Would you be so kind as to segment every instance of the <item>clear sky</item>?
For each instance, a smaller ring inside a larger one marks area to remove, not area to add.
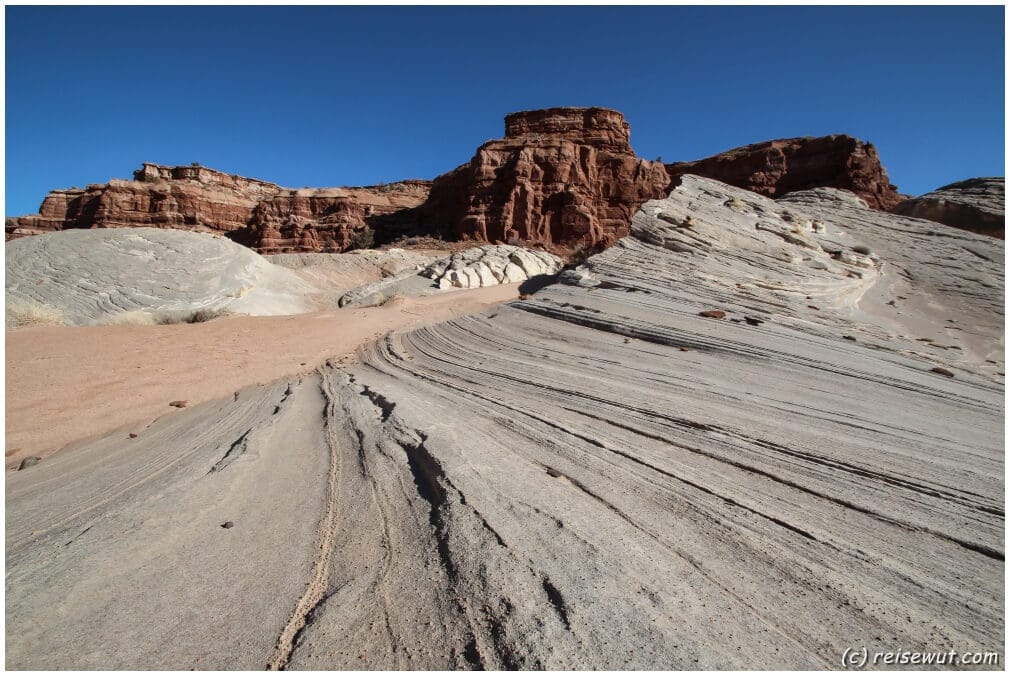
[[[667,161],[698,159],[729,148],[772,138],[847,133],[876,144],[891,178],[903,192],[919,194],[964,177],[1004,174],[1004,7],[726,7],[556,8],[124,7],[6,7],[6,215],[35,212],[47,190],[127,178],[145,161],[206,166],[295,187],[375,184],[405,178],[432,178],[470,160],[479,144],[502,135],[507,112],[563,105],[611,107],[624,113],[632,126],[632,144],[640,156]]]

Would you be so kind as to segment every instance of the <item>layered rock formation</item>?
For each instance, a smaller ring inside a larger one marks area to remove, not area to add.
[[[411,331],[387,333],[344,364],[329,362],[290,379],[251,388],[160,417],[127,441],[123,430],[66,449],[7,479],[6,664],[10,669],[615,669],[831,669],[853,645],[877,651],[1005,651],[1004,241],[872,209],[849,192],[821,187],[776,201],[713,181],[688,177],[666,198],[642,205],[629,236],[529,298]]]
[[[930,220],[968,231],[1005,239],[1005,179],[1001,177],[982,177],[969,179],[944,186],[920,197],[905,200],[893,208],[894,213]]]
[[[55,190],[46,197],[37,215],[7,218],[6,239],[67,229],[88,228],[152,227],[220,233],[265,253],[298,252],[342,252],[355,244],[355,234],[368,230],[373,224],[401,210],[421,204],[427,196],[429,182],[413,181],[360,188],[287,189],[272,183],[229,174],[196,165],[169,167],[145,163],[131,181],[114,179],[108,183],[91,185],[84,189]]]
[[[431,182],[415,180],[361,188],[328,188],[295,190],[283,189],[258,203],[252,216],[249,231],[250,245],[263,253],[310,252],[336,253],[372,244],[368,230],[386,230],[400,213],[424,202]]]
[[[399,235],[436,231],[454,239],[496,243],[528,243],[550,248],[605,247],[629,233],[632,215],[645,201],[664,197],[682,175],[694,173],[771,197],[821,186],[852,190],[875,209],[889,210],[901,201],[871,144],[843,135],[770,141],[731,150],[706,159],[667,165],[638,158],[631,147],[629,125],[620,113],[609,109],[564,107],[513,113],[505,117],[505,138],[484,143],[469,162],[431,182],[416,180],[362,188],[289,189],[267,182],[232,175],[198,166],[174,167],[145,164],[131,181],[116,180],[82,189],[56,190],[47,197],[38,214],[7,219],[6,239],[63,229],[145,226],[219,232],[264,253],[338,252],[395,239]]]
[[[553,108],[509,114],[505,120],[505,138],[484,143],[470,162],[436,179],[420,219],[425,225],[445,227],[450,234],[461,239],[492,242],[523,241],[545,245],[610,244],[629,233],[631,217],[644,201],[664,196],[670,182],[663,165],[637,158],[630,145],[630,127],[619,112],[601,108]]]
[[[901,201],[902,197],[888,178],[874,146],[847,135],[821,136],[774,140],[732,149],[711,157],[691,162],[681,162],[665,165],[676,184],[678,177],[689,174],[710,178],[773,198],[795,191],[821,187],[841,188],[856,193],[874,209],[889,210]]]

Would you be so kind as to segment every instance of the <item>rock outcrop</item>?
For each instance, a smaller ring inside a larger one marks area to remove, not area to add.
[[[436,281],[439,289],[460,288],[473,288],[521,282],[534,277],[559,273],[563,265],[562,259],[547,252],[506,245],[489,245],[461,251],[448,258],[435,261],[424,269],[420,274]]]
[[[7,218],[5,236],[8,241],[23,236],[68,229],[151,227],[178,229],[222,234],[265,253],[343,252],[357,243],[367,244],[367,234],[356,240],[355,235],[366,232],[406,209],[422,204],[427,196],[429,181],[411,181],[359,188],[288,189],[272,183],[229,174],[197,165],[172,167],[146,163],[134,173],[133,181],[113,179],[110,183],[50,192],[36,215]]]
[[[505,119],[505,138],[484,143],[470,162],[434,180],[428,202],[422,207],[421,223],[446,229],[449,235],[465,240],[508,243],[519,241],[550,246],[610,244],[629,233],[631,217],[643,202],[664,196],[670,181],[662,164],[637,158],[630,144],[630,127],[619,112],[601,108],[553,108],[509,114]]]
[[[894,213],[933,221],[961,229],[1005,240],[1005,179],[1001,177],[982,177],[969,179],[944,186],[920,197],[905,200],[893,208]]]
[[[830,187],[848,190],[860,196],[874,209],[889,210],[902,200],[895,186],[890,183],[874,146],[847,135],[821,136],[774,140],[732,149],[711,157],[691,162],[681,162],[665,165],[675,184],[680,176],[691,174],[713,179],[769,197],[775,198],[790,192],[821,187]]]
[[[431,261],[426,265],[417,265],[415,270],[404,269],[377,281],[357,287],[341,295],[336,302],[338,307],[383,305],[399,297],[423,296],[441,292],[517,283],[538,277],[546,284],[553,280],[548,276],[557,274],[564,264],[561,258],[545,251],[509,245],[484,245],[457,252],[452,255]]]
[[[297,314],[312,309],[313,285],[291,270],[271,263],[253,251],[221,236],[162,228],[111,228],[51,233],[10,242],[5,246],[6,274],[5,285],[7,329],[34,323],[77,325],[101,323],[177,323],[224,314],[276,315]]]

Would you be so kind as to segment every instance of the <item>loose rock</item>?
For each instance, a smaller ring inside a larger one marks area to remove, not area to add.
[[[41,458],[34,456],[28,456],[21,460],[17,468],[19,472],[20,470],[26,469],[35,465],[40,462]]]

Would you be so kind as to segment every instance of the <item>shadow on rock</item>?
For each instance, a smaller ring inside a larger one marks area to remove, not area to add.
[[[520,284],[519,289],[520,294],[532,294],[549,285],[555,283],[558,279],[558,274],[552,275],[538,275],[530,278]]]

